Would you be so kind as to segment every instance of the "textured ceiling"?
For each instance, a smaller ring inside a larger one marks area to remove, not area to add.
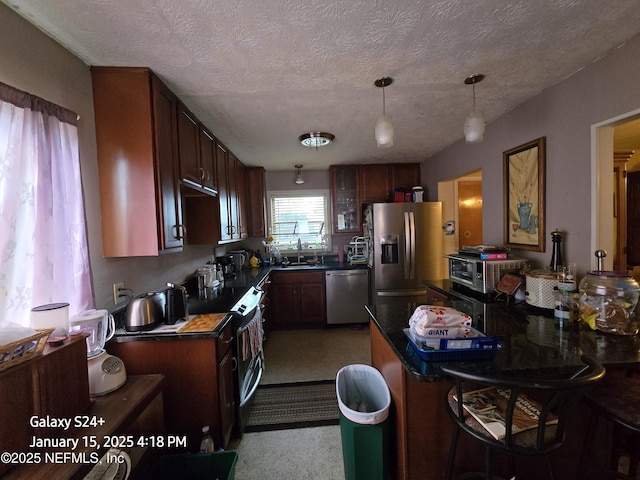
[[[638,0],[477,0],[471,1],[449,0],[281,0],[45,0],[2,0],[90,65],[147,66],[154,70],[200,119],[247,165],[260,165],[270,170],[292,169],[298,162],[306,169],[325,169],[329,164],[348,163],[420,161],[463,137],[463,121],[471,109],[471,89],[463,80],[474,72],[486,74],[484,81],[476,86],[477,102],[488,122],[594,61],[640,32],[640,6]],[[373,82],[384,75],[394,77],[394,83],[385,89],[387,112],[392,116],[396,134],[393,148],[378,149],[373,135],[375,120],[382,110],[382,93]],[[337,135],[334,144],[317,150],[302,147],[296,140],[302,133],[320,130]]]

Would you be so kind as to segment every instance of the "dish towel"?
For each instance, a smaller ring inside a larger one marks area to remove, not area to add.
[[[243,361],[261,355],[263,351],[263,330],[261,318],[260,316],[254,316],[253,320],[250,320],[246,327],[246,331],[243,332],[242,345]]]

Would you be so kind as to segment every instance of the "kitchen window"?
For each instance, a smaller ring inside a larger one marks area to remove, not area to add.
[[[69,303],[69,313],[74,314],[94,306],[91,282],[78,144],[77,114],[33,95],[0,83],[0,223],[0,256],[2,264],[0,279],[0,310],[3,319],[28,326],[31,308],[50,303]]]
[[[269,203],[269,232],[273,239],[270,244],[271,251],[278,248],[281,253],[296,252],[299,239],[303,250],[318,253],[331,250],[328,219],[329,219],[329,190],[309,190],[304,192],[292,191],[273,191],[268,193]]]

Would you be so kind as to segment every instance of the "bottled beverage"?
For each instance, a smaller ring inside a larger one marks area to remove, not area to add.
[[[202,429],[203,436],[202,440],[200,444],[200,452],[207,453],[214,452],[214,444],[213,439],[209,432],[209,426],[204,426]]]

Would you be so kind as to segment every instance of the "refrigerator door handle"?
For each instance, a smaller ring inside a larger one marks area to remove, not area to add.
[[[415,220],[415,216],[413,211],[409,212],[410,228],[410,279],[414,280],[415,274],[416,247],[416,235]]]
[[[404,246],[405,250],[404,261],[404,273],[405,279],[410,279],[411,248],[410,241],[410,221],[408,212],[404,212]]]
[[[400,290],[378,291],[376,292],[377,296],[382,297],[396,297],[417,296],[421,296],[426,295],[426,286],[425,289],[416,289]]]

